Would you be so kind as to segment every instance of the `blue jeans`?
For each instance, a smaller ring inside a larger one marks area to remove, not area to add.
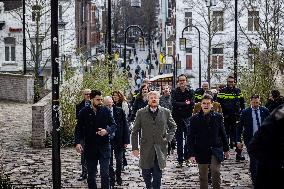
[[[187,129],[185,124],[182,118],[175,119],[177,125],[177,129],[175,134],[177,149],[177,155],[178,155],[177,160],[180,164],[181,163],[185,160],[186,152],[185,144],[184,140],[184,138],[186,142],[187,133]]]
[[[158,163],[157,157],[156,155],[154,163],[154,167],[149,169],[142,169],[142,175],[147,189],[160,189],[161,186],[162,170],[160,170]],[[153,178],[153,183],[152,181]]]
[[[250,156],[249,155],[250,159],[250,170],[252,182],[255,186],[257,174],[258,162],[254,157]]]
[[[93,160],[87,159],[87,164],[88,178],[87,180],[89,189],[97,189],[96,180],[96,175],[98,162],[100,163],[100,167],[101,183],[101,188],[104,189],[109,189],[110,187],[109,170],[110,158],[104,158],[102,155],[99,160]]]

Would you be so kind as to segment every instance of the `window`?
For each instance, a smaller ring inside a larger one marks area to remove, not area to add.
[[[16,61],[16,55],[15,57],[16,52],[15,48],[16,42],[15,38],[11,37],[6,37],[5,39],[4,37],[5,49],[5,61]]]
[[[185,12],[185,27],[189,25],[192,25],[192,12]],[[192,31],[192,27],[189,27],[184,30],[186,31]]]
[[[253,68],[254,63],[255,59],[259,53],[259,48],[255,46],[252,46],[248,48],[248,64],[249,68]]]
[[[31,40],[32,44],[31,45],[31,60],[34,61],[41,61],[42,59],[42,44],[39,42],[42,41],[42,38],[39,38],[37,43],[35,38],[32,39]]]
[[[188,70],[192,70],[192,48],[187,48],[187,53],[189,54],[186,54],[186,69]]]
[[[63,13],[62,10],[62,5],[59,5],[58,8],[58,13],[59,19],[61,22]]]
[[[167,41],[167,52],[168,50],[167,54],[169,55],[173,55],[173,42],[171,41]]]
[[[223,31],[224,29],[224,22],[223,15],[223,11],[213,11],[213,31],[215,32],[219,31]]]
[[[39,5],[35,5],[33,6],[32,7],[32,21],[40,21],[40,16],[41,18],[40,12],[42,7]]]
[[[210,68],[215,69],[223,69],[224,56],[223,53],[223,48],[212,48],[212,67]]]
[[[248,31],[259,31],[259,12],[257,11],[249,11],[248,14]]]

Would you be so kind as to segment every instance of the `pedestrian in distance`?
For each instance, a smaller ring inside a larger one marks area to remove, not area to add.
[[[256,132],[248,146],[248,151],[249,155],[258,161],[258,165],[256,177],[256,181],[254,189],[284,189],[284,184],[283,180],[284,176],[284,134],[284,103],[275,109],[266,119],[262,124],[259,130]]]
[[[126,116],[124,111],[121,107],[114,105],[114,103],[112,97],[108,96],[107,95],[104,99],[104,104],[109,108],[114,119],[116,124],[116,130],[114,134],[114,136],[110,137],[111,147],[110,169],[110,182],[112,187],[114,187],[116,181],[118,185],[122,185],[121,170],[122,172],[123,162],[123,157],[124,149],[127,148],[127,144],[128,146],[130,140],[129,137],[129,128],[127,123]],[[114,169],[113,154],[113,152],[115,156],[116,168],[114,172]]]
[[[110,111],[108,107],[103,106],[103,100],[102,93],[97,90],[92,90],[90,94],[91,106],[88,106],[82,109],[79,115],[77,124],[75,130],[75,138],[76,152],[81,153],[84,151],[87,164],[87,168],[88,176],[87,180],[89,189],[97,189],[96,178],[97,169],[98,161],[100,164],[101,186],[102,189],[110,189],[109,168],[110,164],[111,148],[109,138],[115,132],[116,126],[115,122],[112,116]],[[84,149],[81,143],[83,139],[85,143]]]
[[[139,94],[137,95],[133,104],[133,113],[131,117],[131,121],[134,121],[136,116],[137,111],[142,108],[146,107],[148,105],[148,101],[147,96],[148,92],[150,92],[149,86],[146,84],[142,84],[139,91]]]
[[[229,159],[229,147],[223,123],[223,117],[221,114],[212,111],[212,101],[213,99],[211,95],[205,94],[201,101],[201,107],[202,109],[199,113],[194,115],[190,118],[188,135],[186,148],[188,153],[187,156],[192,163],[198,163],[200,185],[200,189],[208,189],[208,167],[210,164],[210,168],[212,177],[212,185],[214,189],[219,189],[221,184],[221,180],[220,171],[221,163],[224,159],[224,156]]]
[[[177,162],[178,160],[177,168],[181,168],[183,165],[183,163],[186,159],[185,154],[186,156],[186,150],[184,146],[185,143],[184,140],[186,138],[188,129],[187,128],[187,124],[188,126],[189,119],[192,115],[192,111],[194,106],[194,91],[188,86],[187,81],[187,76],[183,74],[182,74],[178,76],[178,86],[176,89],[172,90],[171,98],[172,106],[173,106],[172,113],[174,119],[177,125],[177,129],[175,137],[176,138],[177,146],[177,155],[178,153]]]
[[[236,145],[236,137],[237,125],[239,124],[240,116],[242,110],[245,109],[245,101],[242,93],[240,89],[235,86],[235,79],[232,75],[227,78],[227,86],[220,91],[217,96],[217,100],[221,105],[224,118],[224,124],[230,147],[232,150],[235,146],[236,156],[236,161],[246,160],[245,159],[245,158],[242,154],[242,149],[237,148]]]
[[[248,147],[254,134],[255,134],[260,127],[261,125],[264,121],[269,115],[269,110],[261,105],[260,96],[255,94],[250,97],[250,107],[247,108],[242,111],[240,119],[240,123],[237,128],[237,148],[242,149],[243,147],[242,137],[240,136],[243,136],[245,146]],[[257,160],[250,156],[250,167],[251,177],[253,185],[255,185],[256,181],[256,173],[258,164],[257,166]]]
[[[138,110],[133,129],[131,138],[133,155],[140,158],[139,165],[142,170],[142,175],[147,189],[160,189],[161,187],[162,170],[166,167],[167,148],[167,144],[173,139],[176,128],[176,125],[171,115],[170,110],[159,106],[159,92],[155,91],[148,92],[148,106]],[[138,134],[141,130],[141,139],[140,150],[138,143]]]
[[[82,92],[83,99],[80,103],[76,105],[76,118],[78,121],[79,114],[80,112],[83,108],[91,105],[90,96],[91,90],[89,89],[84,89]],[[82,172],[80,176],[77,180],[80,181],[87,179],[87,167],[84,151],[81,154],[81,160]],[[84,147],[84,138],[81,142],[83,149]]]

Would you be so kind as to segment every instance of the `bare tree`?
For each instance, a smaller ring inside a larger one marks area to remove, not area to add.
[[[206,79],[211,86],[211,80],[214,76],[217,80],[220,78],[220,74],[213,69],[211,61],[212,52],[212,48],[234,43],[229,39],[225,39],[228,41],[224,41],[224,38],[220,37],[214,37],[223,32],[227,32],[230,28],[229,27],[229,23],[233,21],[233,17],[225,17],[226,11],[232,6],[231,1],[227,0],[223,0],[219,1],[218,6],[218,11],[212,10],[213,6],[206,6],[206,0],[195,0],[191,1],[187,0],[183,0],[187,7],[195,7],[191,10],[198,16],[192,18],[194,26],[198,27],[201,33],[203,51],[207,57],[207,68]],[[205,40],[207,44],[203,44]]]
[[[40,98],[40,93],[43,88],[42,83],[46,81],[40,81],[40,76],[41,72],[45,69],[48,62],[50,62],[50,33],[51,28],[50,13],[51,15],[50,6],[50,1],[40,0],[26,0],[26,30],[27,38],[28,42],[26,47],[30,55],[30,59],[27,59],[27,64],[33,69],[34,79],[34,101],[37,102]],[[22,9],[17,9],[19,10],[11,12],[11,15],[16,19],[22,22]],[[62,15],[66,11],[72,6],[72,2],[68,2],[70,3],[62,9]],[[73,36],[69,39],[65,40],[65,44],[58,44],[61,45],[65,45],[76,38]]]

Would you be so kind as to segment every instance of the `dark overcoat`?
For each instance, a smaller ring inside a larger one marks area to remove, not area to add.
[[[109,137],[115,132],[116,126],[115,122],[111,114],[110,110],[106,107],[101,107],[95,112],[92,107],[87,106],[81,110],[75,130],[75,144],[81,144],[81,140],[85,142],[84,152],[85,152],[86,159],[99,159],[102,155],[105,159],[110,157],[110,141]],[[99,131],[98,128],[106,129],[108,133],[107,135],[103,136],[98,135],[97,132]]]
[[[228,143],[225,131],[223,124],[223,118],[221,114],[214,112],[210,112],[208,115],[208,122],[202,110],[199,113],[194,115],[190,118],[189,125],[189,129],[186,146],[188,153],[188,158],[195,157],[197,162],[200,164],[210,164],[211,160],[212,152],[212,148],[223,148],[224,153],[225,152],[229,151]]]

